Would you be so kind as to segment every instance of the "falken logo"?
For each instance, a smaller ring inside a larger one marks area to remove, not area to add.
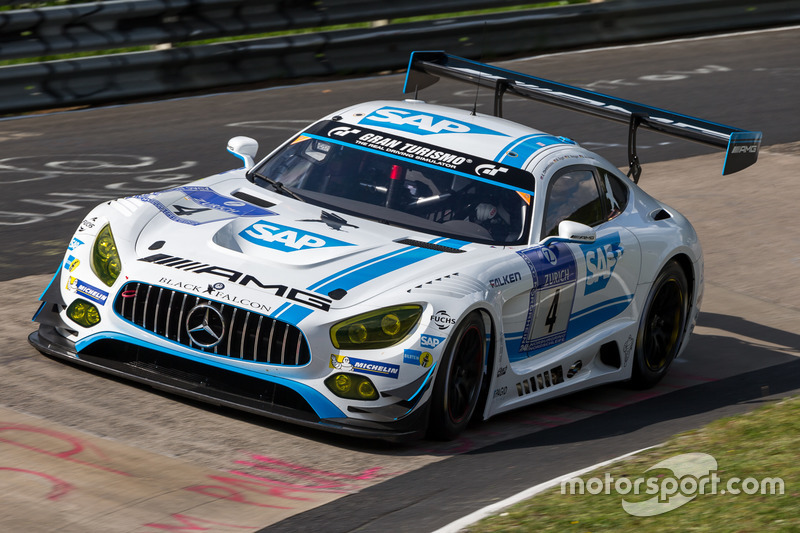
[[[586,285],[584,294],[589,294],[603,289],[607,286],[615,268],[622,256],[624,250],[620,243],[620,238],[617,232],[596,240],[592,245],[583,247],[586,263]]]
[[[260,220],[238,234],[245,239],[258,245],[285,252],[290,252],[308,249],[341,246],[349,246],[353,244],[310,232],[300,230],[266,221]]]
[[[375,125],[422,135],[448,133],[481,134],[508,136],[502,133],[486,128],[440,115],[432,114],[392,107],[384,107],[374,111],[362,119],[359,123]]]

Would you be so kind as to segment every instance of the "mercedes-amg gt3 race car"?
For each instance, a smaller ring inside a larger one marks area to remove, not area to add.
[[[174,188],[107,202],[90,211],[78,228],[34,318],[40,325],[29,341],[41,352],[181,395],[326,430],[388,439],[422,435],[445,439],[456,437],[472,418],[485,419],[514,408],[605,383],[628,380],[640,388],[656,384],[685,347],[696,321],[703,292],[703,257],[695,230],[683,216],[639,189],[635,134],[639,126],[727,148],[723,174],[740,170],[756,161],[761,135],[436,52],[412,53],[404,93],[418,92],[444,76],[493,89],[496,116],[427,104],[417,99],[360,103],[320,119],[256,163],[257,141],[244,137],[232,138],[227,149],[244,160],[244,167]],[[632,179],[599,156],[572,142],[501,118],[503,95],[509,93],[628,123]]]

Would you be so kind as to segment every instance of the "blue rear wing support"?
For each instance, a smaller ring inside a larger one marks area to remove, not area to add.
[[[500,68],[437,51],[418,51],[412,53],[403,90],[404,94],[418,91],[434,84],[442,77],[453,79],[489,88],[494,91],[494,116],[502,116],[502,100],[505,93],[628,124],[629,175],[637,183],[642,169],[636,152],[636,132],[639,127],[726,149],[726,155],[722,175],[728,175],[748,167],[757,161],[762,136],[761,132],[752,132],[657,108],[584,89]]]

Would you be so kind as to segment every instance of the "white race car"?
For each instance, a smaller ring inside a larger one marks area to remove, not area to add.
[[[490,87],[495,93],[495,117],[414,100],[361,103],[322,118],[256,163],[257,142],[235,136],[227,148],[245,162],[244,167],[172,189],[107,202],[93,209],[79,226],[35,316],[40,325],[29,341],[41,352],[177,394],[330,431],[390,439],[428,434],[431,438],[454,439],[471,421],[603,383],[628,380],[641,387],[655,384],[686,345],[698,314],[703,288],[703,257],[695,231],[684,217],[638,188],[639,167],[635,149],[635,129],[643,127],[728,148],[723,174],[754,164],[762,135],[689,117],[436,52],[415,52],[411,58],[404,92],[417,92],[443,76]],[[566,138],[550,135],[499,117],[506,92],[630,123],[631,180],[607,161]]]

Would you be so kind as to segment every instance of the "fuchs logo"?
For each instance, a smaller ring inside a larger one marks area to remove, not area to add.
[[[290,252],[308,249],[341,246],[351,246],[352,244],[317,234],[261,220],[244,229],[239,235],[245,239],[258,245],[285,252]]]
[[[443,310],[441,310],[431,316],[431,320],[435,323],[440,330],[446,329],[455,324],[456,320],[449,316],[447,312]]]
[[[589,294],[603,289],[607,286],[615,268],[623,255],[623,248],[620,243],[620,235],[616,232],[596,240],[592,245],[583,247],[586,263],[586,286],[584,294]]]
[[[424,348],[435,348],[441,344],[444,340],[444,338],[435,336],[427,335],[421,335],[420,346]]]
[[[487,128],[456,120],[449,117],[392,107],[384,107],[374,111],[361,120],[361,124],[370,124],[413,133],[420,135],[440,134],[445,133],[482,134],[508,136],[502,133],[491,130]]]

